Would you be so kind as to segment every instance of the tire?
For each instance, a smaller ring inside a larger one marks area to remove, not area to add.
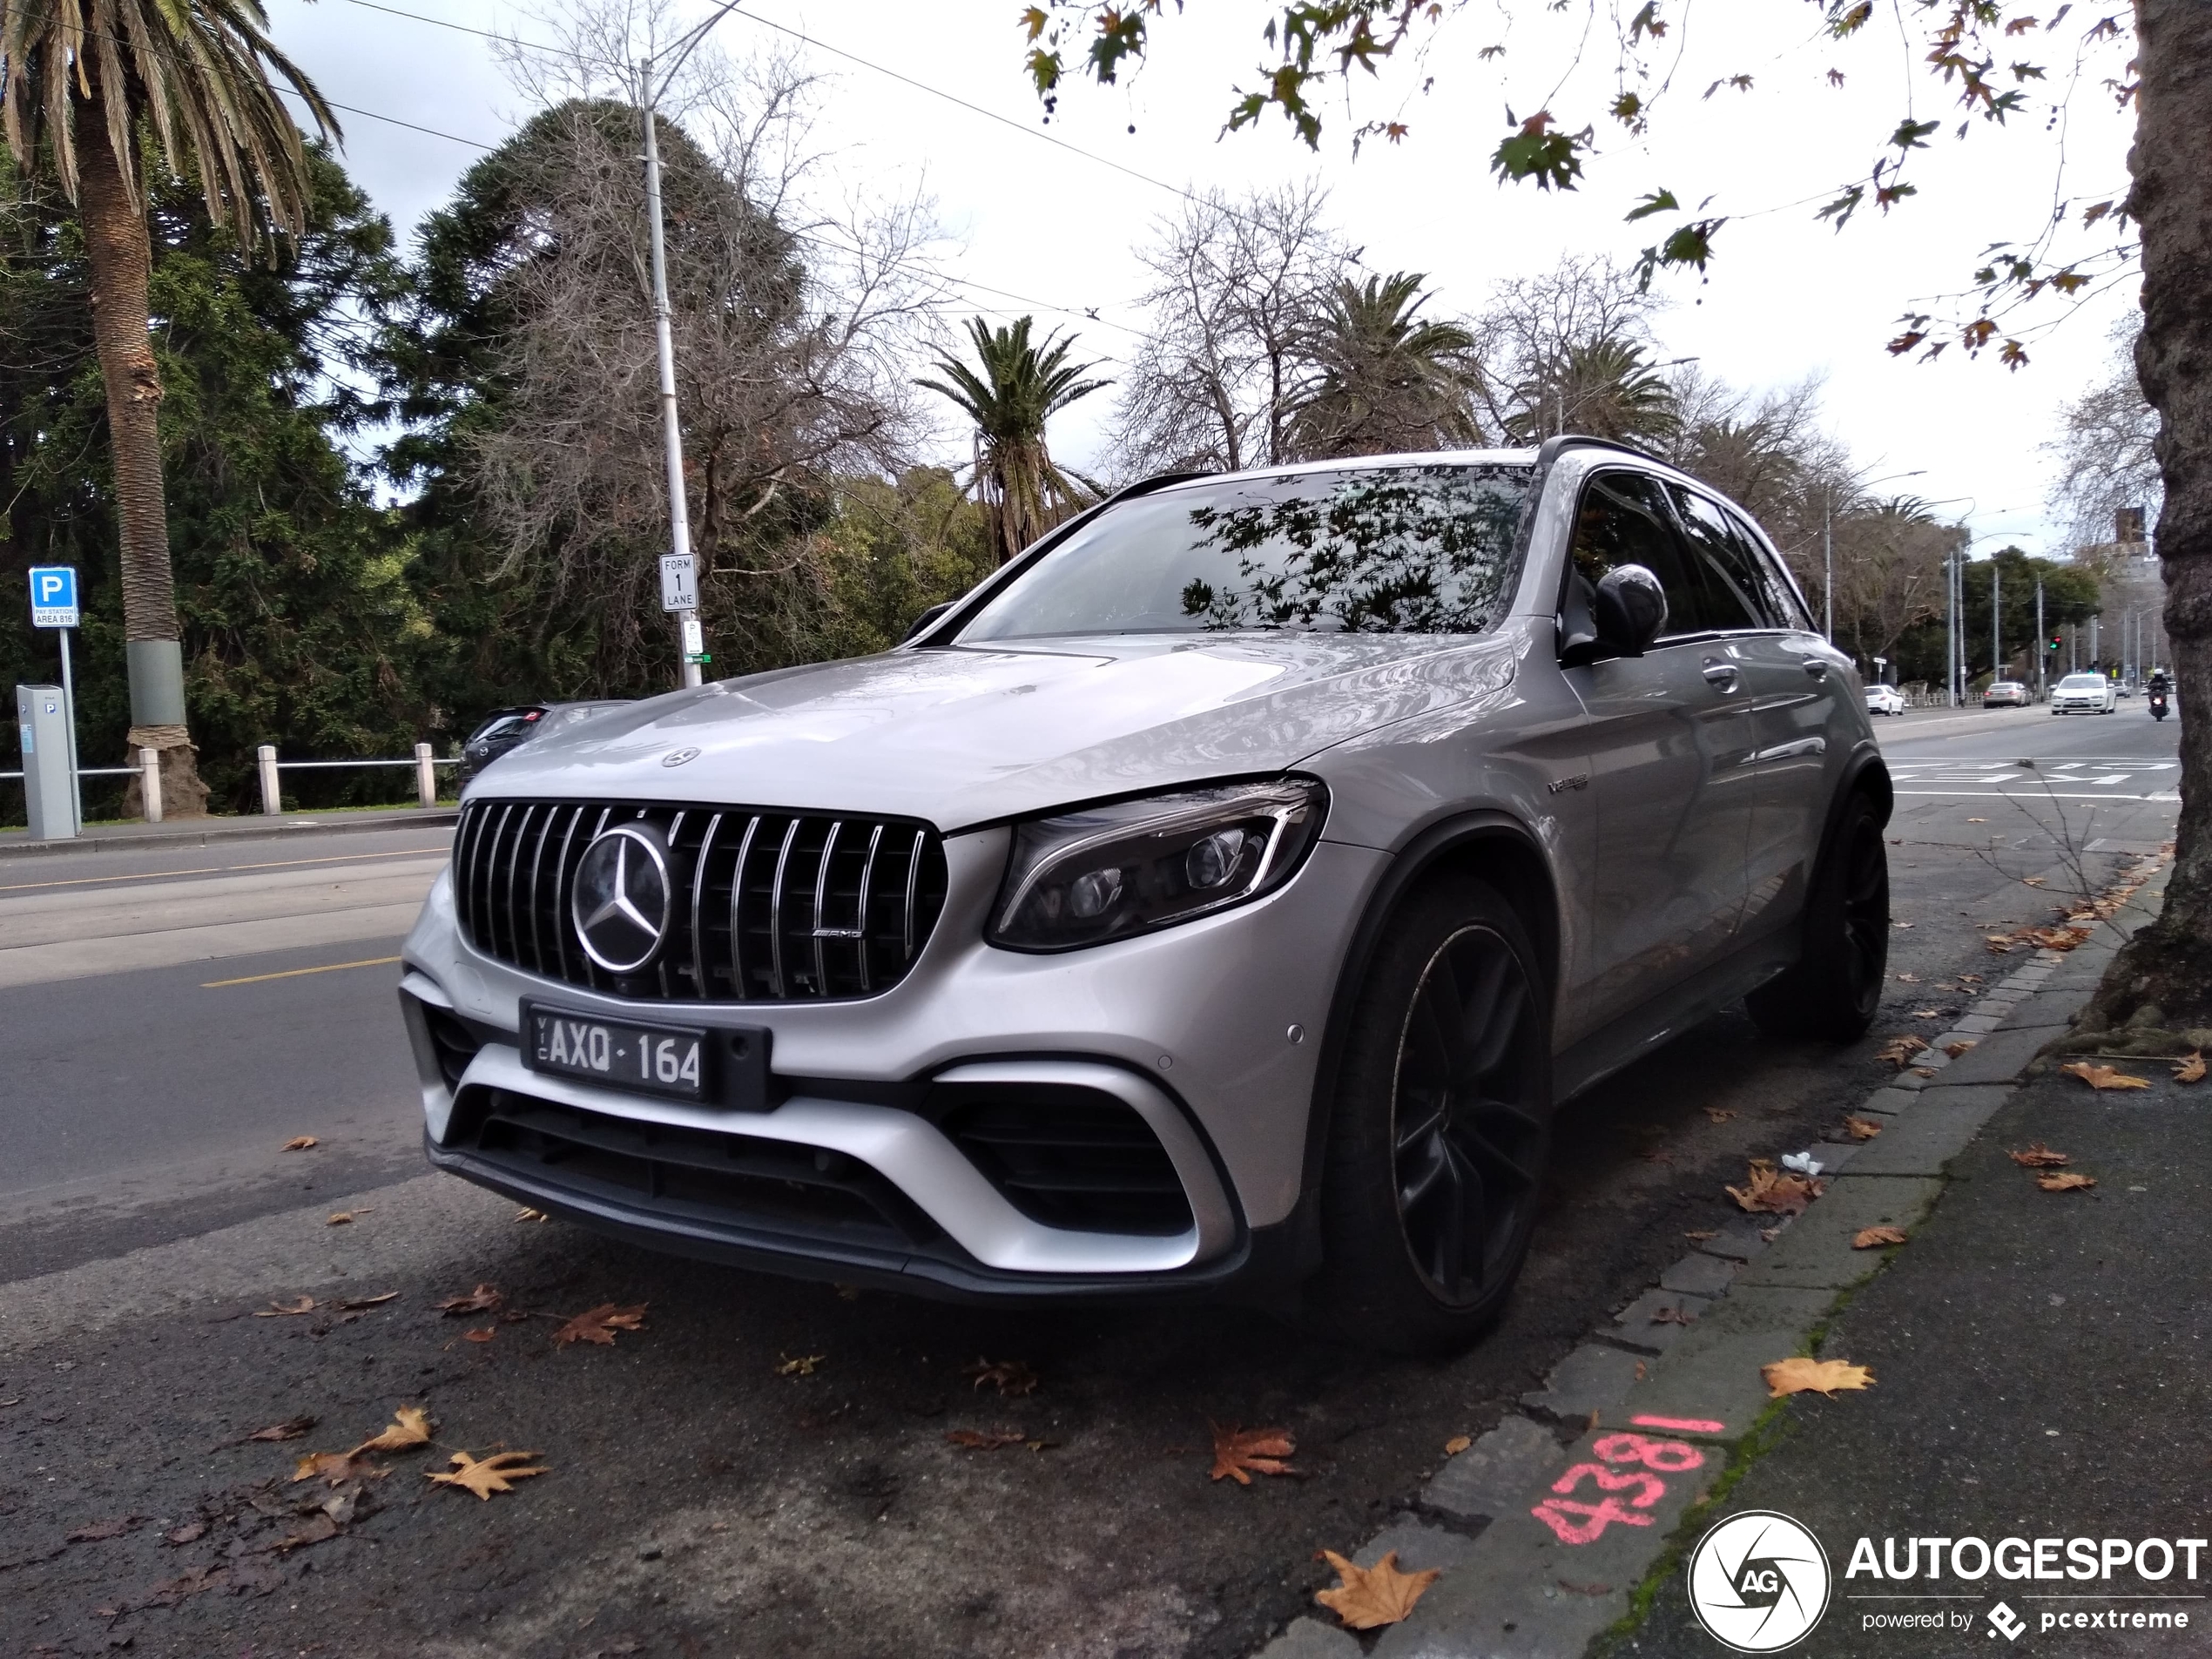
[[[1407,1354],[1445,1354],[1466,1347],[1498,1317],[1525,1258],[1539,1205],[1550,1142],[1552,989],[1519,915],[1493,887],[1468,877],[1445,877],[1418,891],[1391,921],[1369,966],[1351,1024],[1333,1102],[1320,1193],[1323,1265],[1307,1287],[1306,1311],[1332,1333],[1366,1347]]]
[[[1805,907],[1802,954],[1796,965],[1747,997],[1747,1008],[1758,1025],[1771,1035],[1849,1042],[1863,1035],[1876,1016],[1885,981],[1889,927],[1889,884],[1880,819],[1872,800],[1856,792],[1845,806],[1830,845],[1812,878]]]

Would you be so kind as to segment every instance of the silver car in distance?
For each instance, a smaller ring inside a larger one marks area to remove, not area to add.
[[[541,1209],[645,1244],[758,1268],[973,1298],[1239,1297],[1397,1351],[1444,1352],[1477,1336],[1507,1297],[1535,1224],[1555,1105],[1737,997],[1771,1030],[1841,1041],[1868,1026],[1885,976],[1890,791],[1851,660],[1824,642],[1770,543],[1743,512],[1694,480],[1623,447],[1563,437],[1537,448],[1362,459],[1141,483],[1062,527],[887,654],[734,679],[617,709],[519,749],[469,789],[452,859],[406,945],[401,997],[421,1076],[430,1163]]]

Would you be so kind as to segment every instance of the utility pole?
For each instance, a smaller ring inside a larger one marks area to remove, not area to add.
[[[666,277],[659,158],[650,57],[637,64],[637,93],[643,131],[652,297],[655,324],[659,396],[662,406],[671,556],[686,561],[691,559],[682,439],[674,367],[671,314]],[[682,685],[688,689],[701,685],[700,665],[692,658],[699,629],[696,609],[678,611]]]
[[[1834,566],[1832,532],[1832,503],[1833,488],[1831,481],[1824,498],[1824,635],[1829,644],[1833,644],[1833,585]]]
[[[2000,570],[1993,556],[1992,570],[1993,684],[2002,676],[2001,632],[2000,601]]]
[[[2037,669],[2036,694],[2038,701],[2045,700],[2047,678],[2047,668],[2049,652],[2046,631],[2044,589],[2042,581],[2039,578],[2036,584],[2036,621],[2035,650]]]

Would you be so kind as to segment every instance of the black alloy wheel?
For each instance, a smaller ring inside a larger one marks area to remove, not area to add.
[[[1548,1103],[1529,1096],[1541,1069],[1532,1053],[1543,1040],[1535,1018],[1537,1001],[1525,965],[1506,938],[1489,927],[1471,924],[1439,946],[1423,972],[1402,1028],[1396,1071],[1393,1136],[1396,1202],[1406,1247],[1422,1281],[1441,1305],[1456,1308],[1479,1305],[1514,1271],[1538,1197],[1548,1138]]]
[[[1361,973],[1332,1101],[1319,1194],[1322,1265],[1307,1286],[1307,1311],[1332,1332],[1368,1347],[1414,1354],[1444,1354],[1467,1346],[1496,1318],[1520,1271],[1537,1218],[1550,1141],[1552,990],[1521,918],[1494,887],[1466,875],[1447,875],[1426,884],[1404,899]]]
[[[1885,981],[1890,925],[1888,874],[1881,813],[1868,795],[1856,792],[1845,805],[1831,844],[1812,876],[1805,907],[1798,964],[1746,997],[1746,1008],[1761,1027],[1773,1035],[1851,1042],[1863,1035],[1876,1016]]]

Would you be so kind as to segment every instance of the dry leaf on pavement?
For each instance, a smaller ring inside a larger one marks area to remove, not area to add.
[[[317,1420],[313,1415],[304,1415],[255,1430],[244,1437],[246,1441],[279,1442],[300,1438],[314,1427]]]
[[[2047,1191],[2055,1192],[2094,1188],[2097,1184],[2094,1178],[2074,1171],[2061,1171],[2040,1175],[2036,1177],[2038,1186]]]
[[[636,1331],[641,1328],[647,1304],[624,1309],[608,1302],[570,1318],[555,1332],[554,1339],[557,1347],[580,1341],[612,1346],[617,1331]]]
[[[371,1471],[352,1452],[310,1453],[298,1459],[291,1480],[294,1483],[321,1478],[333,1487]]]
[[[1861,1229],[1853,1237],[1852,1248],[1861,1250],[1901,1244],[1908,1241],[1905,1231],[1893,1226],[1878,1225]]]
[[[2008,1151],[2008,1157],[2020,1166],[2029,1168],[2041,1168],[2062,1166],[2071,1161],[2070,1155],[2049,1148],[2039,1140],[2024,1150]]]
[[[1686,1238],[1698,1242],[1709,1241],[1720,1236],[1717,1230],[1686,1231],[1683,1236]]]
[[[491,1325],[465,1331],[462,1334],[464,1340],[479,1344],[490,1342],[496,1337],[497,1326]]]
[[[426,1471],[427,1478],[434,1482],[468,1490],[486,1501],[496,1494],[511,1491],[511,1481],[548,1473],[545,1467],[523,1467],[542,1454],[533,1451],[512,1451],[496,1453],[481,1460],[464,1452],[455,1452],[450,1460],[453,1468],[448,1471]]]
[[[341,1528],[335,1519],[329,1514],[319,1513],[310,1517],[296,1530],[250,1552],[255,1554],[271,1553],[283,1554],[297,1548],[327,1541],[339,1534]]]
[[[316,1136],[304,1135],[293,1137],[286,1143],[280,1150],[287,1151],[300,1151],[313,1149],[320,1143]]]
[[[1794,1173],[1778,1174],[1773,1163],[1760,1158],[1750,1162],[1746,1186],[1724,1188],[1745,1212],[1797,1215],[1802,1213],[1824,1190],[1824,1183]]]
[[[1800,1392],[1818,1392],[1830,1397],[1838,1390],[1864,1390],[1876,1381],[1869,1369],[1839,1359],[1817,1360],[1803,1355],[1763,1366],[1762,1373],[1770,1391],[1770,1398],[1780,1398]]]
[[[1716,1124],[1733,1120],[1738,1115],[1732,1109],[1709,1107],[1703,1109],[1710,1121]]]
[[[963,1372],[973,1379],[972,1387],[979,1388],[987,1383],[995,1384],[1001,1396],[1022,1396],[1033,1393],[1038,1386],[1038,1378],[1025,1362],[1016,1359],[991,1362],[981,1355],[974,1364],[965,1368]]]
[[[365,1297],[341,1298],[334,1305],[340,1310],[357,1312],[383,1305],[397,1298],[401,1292],[395,1290],[389,1291]]]
[[[173,1547],[180,1547],[193,1542],[205,1534],[208,1527],[205,1521],[195,1521],[166,1531],[162,1535],[165,1541]]]
[[[280,1304],[273,1301],[267,1309],[255,1312],[254,1317],[266,1318],[309,1314],[315,1311],[316,1305],[312,1298],[303,1295],[289,1305]]]
[[[785,1377],[799,1377],[810,1376],[826,1359],[826,1354],[805,1354],[796,1357],[782,1355],[782,1363],[775,1367],[775,1374]]]
[[[1444,1451],[1447,1456],[1455,1456],[1469,1448],[1472,1444],[1471,1437],[1463,1434],[1452,1437],[1445,1443]]]
[[[424,1407],[404,1405],[396,1410],[395,1422],[354,1449],[353,1456],[373,1451],[392,1452],[428,1443],[432,1437],[432,1427]]]
[[[327,1219],[326,1225],[334,1226],[351,1224],[355,1218],[352,1212],[340,1211],[332,1213]]]
[[[2175,1081],[2183,1083],[2192,1083],[2203,1080],[2207,1072],[2207,1063],[2201,1052],[2194,1051],[2177,1063],[2173,1073]]]
[[[1009,1429],[990,1430],[958,1429],[947,1432],[945,1438],[951,1444],[968,1449],[990,1451],[1024,1442],[1026,1437],[1021,1431]]]
[[[1843,1120],[1843,1126],[1854,1140],[1863,1141],[1873,1138],[1882,1133],[1882,1125],[1870,1119],[1848,1114]]]
[[[1978,1039],[1967,1038],[1956,1040],[1943,1045],[1943,1053],[1955,1060],[1978,1045]]]
[[[1876,1057],[1902,1067],[1909,1062],[1913,1055],[1926,1049],[1928,1045],[1925,1041],[1917,1036],[1907,1034],[1894,1038],[1878,1052]]]
[[[1386,1554],[1373,1569],[1363,1568],[1332,1550],[1320,1553],[1339,1575],[1339,1586],[1317,1592],[1315,1600],[1335,1612],[1346,1629],[1371,1629],[1393,1624],[1406,1618],[1428,1587],[1440,1575],[1439,1568],[1408,1574],[1398,1568],[1396,1551]]]
[[[514,1219],[518,1222],[526,1222],[532,1221],[543,1223],[550,1219],[548,1213],[534,1207],[525,1206],[518,1211]]]
[[[2112,1066],[2094,1064],[2085,1062],[2076,1062],[2059,1068],[2063,1073],[2074,1076],[2098,1090],[2148,1089],[2150,1085],[2148,1080],[2121,1072]]]
[[[1895,975],[1896,981],[1905,983],[1919,983],[1920,980],[1919,975],[1907,972],[1900,972]]]
[[[1288,1475],[1298,1473],[1283,1460],[1295,1453],[1295,1441],[1288,1431],[1278,1428],[1241,1431],[1233,1426],[1227,1429],[1209,1422],[1214,1442],[1214,1463],[1209,1475],[1214,1481],[1231,1477],[1244,1487],[1251,1484],[1248,1471],[1273,1475]]]
[[[472,1291],[444,1298],[436,1305],[447,1316],[458,1317],[496,1311],[503,1303],[503,1295],[490,1285],[480,1282]]]
[[[71,1543],[106,1541],[124,1534],[136,1528],[145,1518],[138,1515],[127,1515],[91,1524],[65,1534],[65,1541]]]

